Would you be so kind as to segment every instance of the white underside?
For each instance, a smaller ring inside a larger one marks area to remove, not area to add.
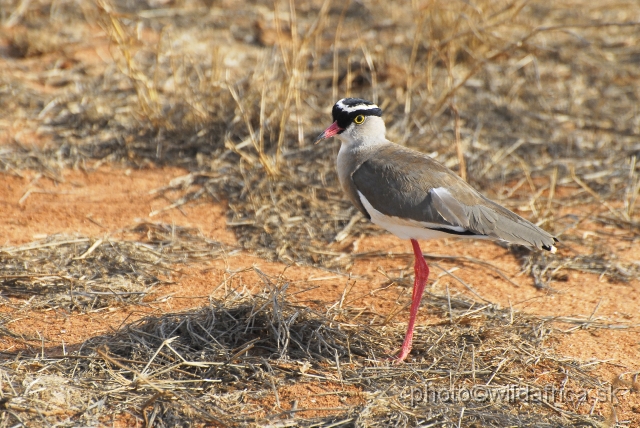
[[[447,228],[452,230],[452,232],[463,232],[467,230],[459,226],[455,226],[416,221],[409,219],[405,219],[393,216],[388,216],[380,212],[373,207],[362,193],[358,192],[361,201],[366,210],[369,214],[372,222],[402,239],[419,239],[423,240],[449,238],[453,237],[462,238],[487,239],[492,239],[491,237],[480,235],[457,235],[454,233],[448,233],[432,229],[440,229]]]

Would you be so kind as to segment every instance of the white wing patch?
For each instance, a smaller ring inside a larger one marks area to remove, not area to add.
[[[449,223],[460,225],[464,229],[469,227],[469,220],[461,203],[457,201],[449,191],[443,187],[430,189],[434,206],[440,215]]]
[[[436,229],[448,229],[454,232],[464,232],[467,230],[460,226],[454,226],[446,224],[438,224],[407,219],[392,216],[388,216],[375,209],[361,192],[357,192],[363,205],[370,216],[373,223],[383,228],[402,239],[421,239],[425,240],[452,237],[483,239],[494,239],[483,235],[459,235],[447,233],[441,230],[433,230]]]

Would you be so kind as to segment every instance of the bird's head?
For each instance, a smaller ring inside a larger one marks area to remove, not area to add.
[[[343,98],[334,105],[332,110],[332,114],[334,122],[323,132],[317,137],[314,143],[316,144],[324,139],[336,136],[344,143],[359,142],[365,143],[369,141],[384,140],[386,131],[384,123],[381,117],[382,111],[377,105],[369,101],[357,98]]]

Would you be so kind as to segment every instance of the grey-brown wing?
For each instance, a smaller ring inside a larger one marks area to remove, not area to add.
[[[355,186],[375,209],[383,214],[428,223],[428,227],[459,235],[485,236],[510,242],[551,250],[556,240],[552,235],[505,208],[487,199],[443,165],[421,153],[397,146],[382,149],[359,166],[351,176]]]
[[[386,215],[419,221],[443,226],[468,228],[465,206],[461,203],[446,189],[455,184],[467,185],[442,165],[420,153],[407,150],[397,146],[390,150],[381,150],[360,165],[352,174],[352,179],[357,191],[361,193],[376,210]]]

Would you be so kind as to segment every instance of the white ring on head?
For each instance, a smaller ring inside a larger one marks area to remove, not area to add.
[[[339,108],[341,110],[345,112],[349,113],[360,110],[368,110],[379,109],[378,105],[372,104],[365,104],[361,103],[353,106],[349,106],[343,103],[344,99],[340,99],[336,104]]]

